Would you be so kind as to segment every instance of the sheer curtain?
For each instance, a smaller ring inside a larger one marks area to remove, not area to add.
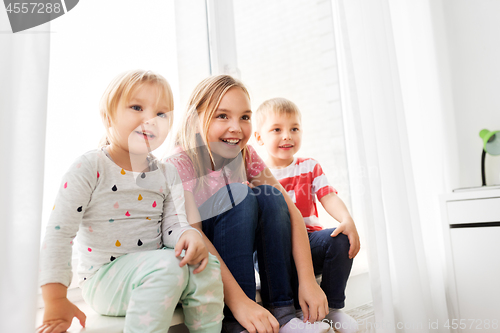
[[[437,46],[446,37],[439,34],[439,6],[429,0],[423,1],[401,0],[332,0],[341,80],[343,106],[354,215],[356,222],[365,224],[367,238],[362,240],[368,248],[371,284],[375,314],[374,332],[448,332],[444,324],[449,315],[453,318],[453,309],[447,307],[444,279],[444,250],[438,196],[451,188],[455,181],[453,163],[456,159],[451,98],[447,89],[447,73],[443,68],[443,55]]]
[[[0,173],[1,177],[0,202],[1,222],[0,227],[0,332],[33,332],[35,325],[38,263],[43,186],[45,137],[49,60],[49,47],[50,37],[48,24],[12,35],[6,12],[0,9]]]

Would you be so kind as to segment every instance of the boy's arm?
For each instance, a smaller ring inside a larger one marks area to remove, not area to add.
[[[280,190],[285,200],[289,210],[291,223],[292,237],[292,252],[296,267],[299,280],[299,302],[304,315],[304,320],[308,320],[312,322],[322,320],[328,312],[328,304],[326,296],[322,290],[318,285],[315,278],[309,242],[305,225],[302,215],[284,189],[272,174],[270,170],[266,167],[263,171],[251,180],[253,186],[265,185],[270,185]]]
[[[322,196],[319,200],[327,212],[336,220],[341,223],[330,236],[335,237],[341,233],[345,234],[348,238],[350,243],[349,256],[350,259],[354,258],[360,250],[360,242],[356,227],[352,218],[347,208],[343,202],[336,193],[332,192],[332,193]]]

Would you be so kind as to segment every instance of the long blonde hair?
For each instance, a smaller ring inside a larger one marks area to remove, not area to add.
[[[198,122],[201,122],[201,132],[200,134],[207,146],[211,161],[215,165],[208,138],[208,132],[213,116],[226,92],[233,87],[238,87],[250,98],[248,91],[243,83],[228,75],[219,75],[206,78],[198,84],[189,98],[187,110],[184,114],[179,128],[176,133],[175,140],[175,145],[181,148],[188,155],[192,162],[198,179],[204,179],[203,175],[206,173],[198,147],[201,143],[197,141],[197,137],[200,127]],[[242,150],[242,161],[239,173],[243,175],[246,171],[246,159],[249,155],[247,145]],[[201,186],[201,182],[197,185]]]
[[[123,99],[127,102],[132,94],[139,88],[145,84],[153,84],[158,90],[157,99],[157,103],[161,100],[165,101],[169,111],[173,111],[174,107],[173,93],[169,84],[165,78],[161,75],[151,71],[139,70],[131,70],[120,74],[113,79],[106,89],[101,98],[99,107],[101,119],[104,125],[106,132],[99,144],[99,147],[109,145],[113,139],[113,137],[109,130],[116,120],[116,113],[119,102]],[[170,123],[173,117],[169,117]]]

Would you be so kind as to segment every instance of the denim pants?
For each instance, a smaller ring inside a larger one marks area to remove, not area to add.
[[[344,307],[346,284],[352,267],[353,259],[349,259],[348,255],[350,244],[347,236],[341,233],[335,237],[329,236],[336,228],[332,228],[308,233],[315,276],[322,274],[321,287],[327,296],[328,302],[330,308],[339,309]],[[295,307],[299,310],[298,295],[298,280],[294,264],[293,266],[293,287],[295,299]]]
[[[261,283],[261,294],[263,305],[271,311],[277,318],[281,325],[287,322],[294,317],[293,308],[292,270],[291,255],[291,228],[289,211],[284,198],[276,188],[266,185],[256,187],[252,189],[246,185],[238,183],[232,183],[221,189],[199,208],[203,231],[213,244],[236,280],[249,299],[255,300],[256,288],[253,259],[253,252],[257,251]],[[235,320],[230,311],[226,306],[225,313],[226,320]]]

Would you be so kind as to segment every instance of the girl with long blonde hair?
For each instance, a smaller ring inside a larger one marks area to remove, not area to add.
[[[187,325],[191,332],[208,333],[219,333],[221,329],[223,303],[219,264],[216,258],[209,254],[200,233],[189,225],[185,212],[183,191],[177,170],[173,166],[160,163],[150,152],[162,145],[171,126],[173,99],[169,84],[161,75],[149,71],[136,70],[122,73],[111,82],[101,100],[101,117],[107,132],[100,148],[86,153],[79,157],[64,176],[48,225],[41,252],[40,283],[45,304],[43,323],[39,328],[39,333],[58,333],[67,331],[76,316],[85,327],[86,315],[66,298],[66,293],[72,279],[71,267],[73,239],[77,236],[77,250],[79,255],[78,278],[84,300],[98,313],[108,316],[126,316],[124,332],[167,332],[178,300],[182,302]],[[186,255],[180,257],[184,249]]]
[[[252,147],[247,144],[252,132],[250,99],[248,91],[242,83],[228,75],[211,76],[198,84],[191,96],[180,127],[175,136],[176,152],[167,160],[177,167],[183,183],[188,221],[201,231],[211,253],[220,259],[226,307],[222,332],[295,332],[304,330],[308,332],[328,332],[329,326],[324,323],[305,324],[306,319],[312,322],[323,319],[328,311],[326,296],[317,284],[314,275],[306,230],[300,213]],[[292,255],[297,269],[299,281],[299,299],[305,318],[303,322],[296,318],[291,280],[293,268]],[[253,256],[255,250],[257,255],[261,282],[261,295],[264,308],[255,302],[256,291]]]

